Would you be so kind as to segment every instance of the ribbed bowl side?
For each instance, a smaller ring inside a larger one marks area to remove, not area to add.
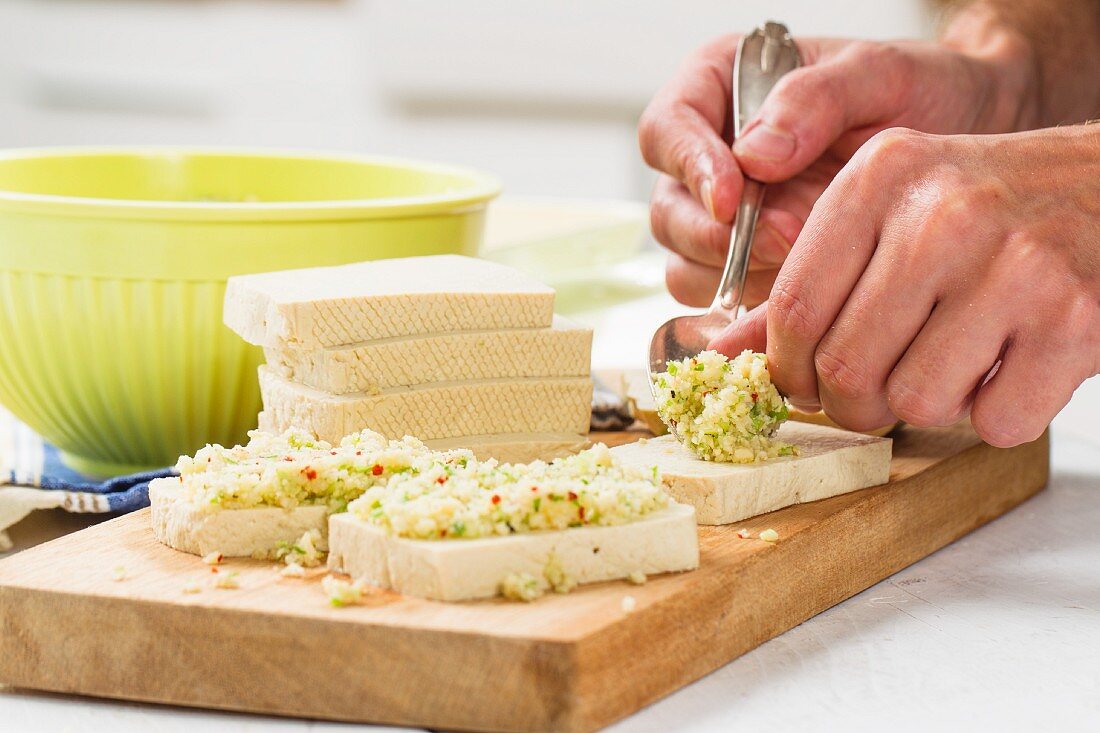
[[[241,441],[255,424],[260,405],[256,371],[263,354],[220,324],[225,283],[95,278],[0,270],[0,401],[20,419],[81,464],[109,465],[136,469],[166,465],[209,442],[231,445]]]

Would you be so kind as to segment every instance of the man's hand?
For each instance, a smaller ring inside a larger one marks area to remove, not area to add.
[[[882,129],[901,126],[937,133],[987,133],[1013,131],[1030,125],[1034,116],[1032,101],[1033,71],[1024,42],[1013,33],[988,28],[974,46],[965,51],[939,44],[918,42],[878,43],[829,39],[798,39],[805,67],[782,78],[733,150],[729,147],[731,66],[739,37],[726,36],[700,49],[687,60],[675,78],[654,99],[640,120],[639,139],[645,161],[663,173],[654,190],[651,207],[652,232],[671,251],[666,274],[669,290],[680,302],[704,307],[712,300],[728,248],[730,229],[745,175],[770,183],[755,238],[745,302],[751,306],[767,298],[771,284],[818,198],[860,145]]]
[[[969,413],[980,437],[1004,448],[1037,438],[1083,380],[1100,372],[1100,125],[1068,127],[1012,135],[933,136],[900,129],[883,131],[861,148],[822,195],[776,281],[769,302],[738,321],[715,345],[728,354],[749,347],[766,347],[774,382],[799,408],[823,407],[837,422],[854,429],[871,429],[899,418],[917,426],[949,425]]]

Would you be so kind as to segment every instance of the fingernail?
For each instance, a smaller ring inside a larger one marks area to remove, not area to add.
[[[796,145],[795,138],[788,133],[767,124],[761,123],[747,132],[744,137],[740,138],[735,145],[735,153],[766,160],[781,161],[788,159],[793,155]]]
[[[700,187],[700,196],[704,205],[712,219],[715,219],[715,210],[713,196],[713,185],[711,179],[705,179]]]

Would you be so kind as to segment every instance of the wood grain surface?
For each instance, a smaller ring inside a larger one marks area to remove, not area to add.
[[[329,606],[317,580],[282,579],[272,563],[232,560],[218,571],[239,571],[239,590],[212,589],[212,571],[197,558],[160,546],[150,535],[147,510],[106,522],[0,561],[0,680],[13,686],[114,698],[315,718],[472,730],[589,731],[632,713],[999,516],[1043,488],[1048,476],[1049,438],[1005,451],[981,443],[967,425],[952,428],[896,431],[890,484],[779,511],[728,527],[700,527],[702,567],[690,573],[654,578],[641,587],[613,581],[523,604],[499,600],[445,605],[381,592],[362,606],[339,609]],[[781,537],[775,545],[735,535],[742,526],[754,534],[773,527]],[[646,434],[637,432],[594,435],[608,443],[623,443]],[[182,592],[189,581],[204,586],[199,594]],[[626,595],[635,600],[633,613],[623,610]],[[125,568],[126,580],[112,579],[117,566]]]

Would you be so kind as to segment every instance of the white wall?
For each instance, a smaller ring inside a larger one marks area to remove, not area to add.
[[[795,33],[876,37],[928,35],[930,23],[921,0],[700,0],[693,2],[598,0],[361,0],[207,1],[5,0],[0,3],[0,146],[102,143],[209,143],[334,148],[444,159],[487,168],[502,176],[510,193],[645,199],[651,181],[636,153],[634,124],[646,101],[690,49],[718,33],[747,29],[769,17],[785,20]]]

